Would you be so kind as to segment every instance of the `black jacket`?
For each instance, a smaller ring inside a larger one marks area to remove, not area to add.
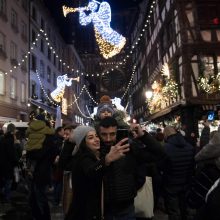
[[[65,220],[90,220],[94,219],[101,220],[101,201],[102,179],[106,168],[104,159],[98,160],[88,149],[83,152],[79,152],[72,158],[71,163],[72,179],[73,195],[73,199],[68,213]]]
[[[164,172],[163,176],[164,184],[169,186],[173,185],[180,186],[184,186],[185,184],[190,182],[194,169],[194,162],[195,148],[185,141],[185,140],[182,135],[177,133],[177,134],[168,137],[167,141],[164,146],[167,156],[166,160],[164,161],[163,166],[162,168]]]
[[[12,179],[14,175],[14,168],[18,163],[19,160],[16,149],[14,145],[14,135],[8,132],[1,138],[0,145],[0,178],[3,177]]]
[[[105,213],[112,212],[118,214],[124,214],[129,207],[133,205],[134,199],[136,195],[137,189],[136,181],[137,177],[137,173],[138,167],[140,163],[148,163],[155,162],[163,158],[165,155],[164,151],[159,142],[156,141],[151,135],[146,133],[140,140],[145,144],[145,148],[141,148],[133,144],[130,145],[130,150],[125,157],[119,160],[112,163],[109,167],[105,174],[104,179],[104,187],[105,209]],[[104,156],[109,152],[110,148],[106,147],[102,147],[101,150],[102,156]]]

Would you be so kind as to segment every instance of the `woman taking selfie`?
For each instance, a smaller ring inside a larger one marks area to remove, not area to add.
[[[67,214],[64,220],[89,220],[94,219],[101,220],[103,215],[102,196],[102,178],[106,169],[112,162],[121,158],[129,149],[129,145],[127,144],[120,146],[113,146],[108,154],[104,158],[100,159],[99,155],[100,145],[100,140],[96,133],[95,129],[93,127],[85,126],[79,126],[73,131],[74,139],[76,145],[73,152],[73,158],[70,165],[72,173],[72,180],[73,196],[71,205]]]

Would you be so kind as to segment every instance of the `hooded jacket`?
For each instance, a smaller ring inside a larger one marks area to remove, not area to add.
[[[28,129],[27,130],[27,136],[28,140],[25,147],[26,150],[29,151],[40,149],[42,148],[44,140],[45,140],[47,134],[48,135],[52,135],[54,134],[54,130],[48,127],[44,121],[38,120],[36,120],[31,122]]]

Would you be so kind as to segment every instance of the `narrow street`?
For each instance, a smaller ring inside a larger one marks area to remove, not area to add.
[[[0,202],[0,220],[32,220],[30,212],[31,214],[30,208],[28,204],[27,194],[15,192],[13,192],[12,200],[12,204],[4,203]],[[62,207],[60,206],[53,206],[51,202],[50,202],[51,212],[51,219],[54,220],[63,220]],[[168,220],[167,215],[163,212],[159,210],[155,213],[153,220]],[[51,194],[48,194],[49,200],[51,201]],[[5,213],[5,215],[2,214]]]

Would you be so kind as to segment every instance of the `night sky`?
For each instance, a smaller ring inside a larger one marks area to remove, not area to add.
[[[87,26],[83,27],[79,25],[78,17],[78,13],[72,13],[66,16],[65,18],[63,15],[62,6],[65,5],[71,7],[82,7],[88,5],[89,0],[44,0],[44,1],[54,17],[60,28],[60,31],[64,38],[67,43],[71,43],[78,42],[82,37],[82,35],[84,31],[90,39],[91,41],[95,40],[91,38],[94,34],[95,33],[91,33],[92,27]],[[113,28],[116,28],[117,26],[116,22],[119,22],[114,17],[114,13],[116,14],[134,7],[137,7],[139,3],[143,1],[144,0],[104,0],[106,1],[110,4],[112,13],[112,20],[111,24]],[[80,46],[77,44],[75,44],[76,48],[80,51]],[[124,34],[122,30],[118,31],[122,34]],[[102,2],[101,0],[98,1]],[[85,40],[84,43],[86,43]],[[89,36],[90,33],[90,38]]]

